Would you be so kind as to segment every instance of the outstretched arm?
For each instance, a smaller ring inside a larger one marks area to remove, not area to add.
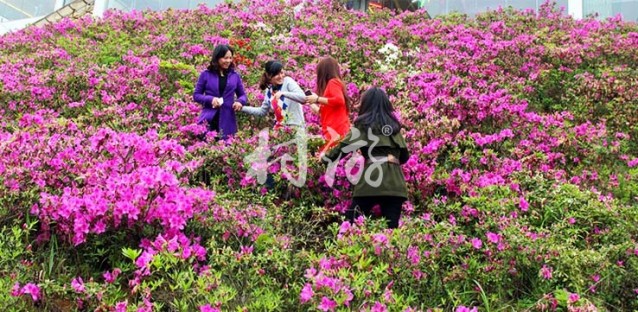
[[[242,107],[241,111],[248,114],[258,116],[264,116],[269,112],[271,108],[269,98],[265,97],[260,107],[256,107],[244,106]]]
[[[330,80],[324,92],[324,96],[319,96],[315,94],[310,95],[306,97],[307,101],[310,103],[315,103],[320,105],[335,106],[346,106],[345,95],[343,91],[342,82],[335,78]]]

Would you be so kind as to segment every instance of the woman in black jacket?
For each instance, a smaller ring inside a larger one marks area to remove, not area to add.
[[[352,204],[346,212],[347,218],[352,222],[362,213],[369,214],[372,207],[379,203],[382,214],[387,220],[389,229],[398,227],[402,205],[407,199],[407,187],[401,165],[407,162],[410,155],[407,149],[405,140],[400,131],[402,126],[394,115],[394,109],[385,92],[375,86],[363,94],[358,116],[354,122],[354,126],[345,138],[334,148],[326,153],[322,159],[326,161],[335,161],[343,155],[359,150],[365,159],[364,171],[354,187]]]

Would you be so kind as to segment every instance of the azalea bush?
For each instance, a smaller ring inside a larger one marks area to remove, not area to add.
[[[271,311],[471,311],[484,310],[585,311],[638,309],[638,212],[638,153],[636,120],[638,25],[615,18],[574,20],[552,3],[545,3],[538,12],[501,9],[469,17],[458,13],[427,20],[424,11],[398,13],[383,9],[365,13],[347,10],[340,1],[258,0],[185,10],[119,12],[111,9],[101,18],[87,16],[38,27],[31,27],[0,37],[0,256],[0,302],[16,310],[37,311]],[[399,229],[389,230],[375,217],[345,223],[342,214],[350,204],[351,178],[359,173],[356,155],[342,160],[331,172],[316,158],[321,141],[318,116],[304,106],[307,128],[303,135],[292,129],[272,129],[273,118],[238,114],[239,132],[227,141],[215,141],[196,120],[201,107],[191,99],[196,79],[209,62],[214,46],[230,43],[251,105],[259,106],[264,97],[258,85],[264,61],[274,58],[284,61],[288,74],[305,89],[315,89],[315,67],[320,58],[329,54],[340,61],[348,96],[355,102],[370,85],[386,89],[403,125],[411,156],[403,168],[409,191]]]

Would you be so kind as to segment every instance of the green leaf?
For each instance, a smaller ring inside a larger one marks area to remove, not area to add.
[[[130,259],[133,261],[134,261],[141,255],[142,251],[143,250],[136,249],[132,249],[127,247],[123,247],[125,248],[122,248],[122,253],[125,257]]]

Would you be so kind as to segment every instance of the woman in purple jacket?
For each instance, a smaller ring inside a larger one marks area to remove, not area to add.
[[[227,45],[222,44],[217,46],[214,50],[210,64],[206,70],[201,73],[197,82],[194,93],[194,100],[204,107],[197,123],[208,122],[208,131],[216,131],[218,138],[226,139],[229,135],[234,135],[237,131],[237,122],[235,112],[240,110],[247,103],[247,99],[240,75],[234,71],[233,54],[233,50]]]

